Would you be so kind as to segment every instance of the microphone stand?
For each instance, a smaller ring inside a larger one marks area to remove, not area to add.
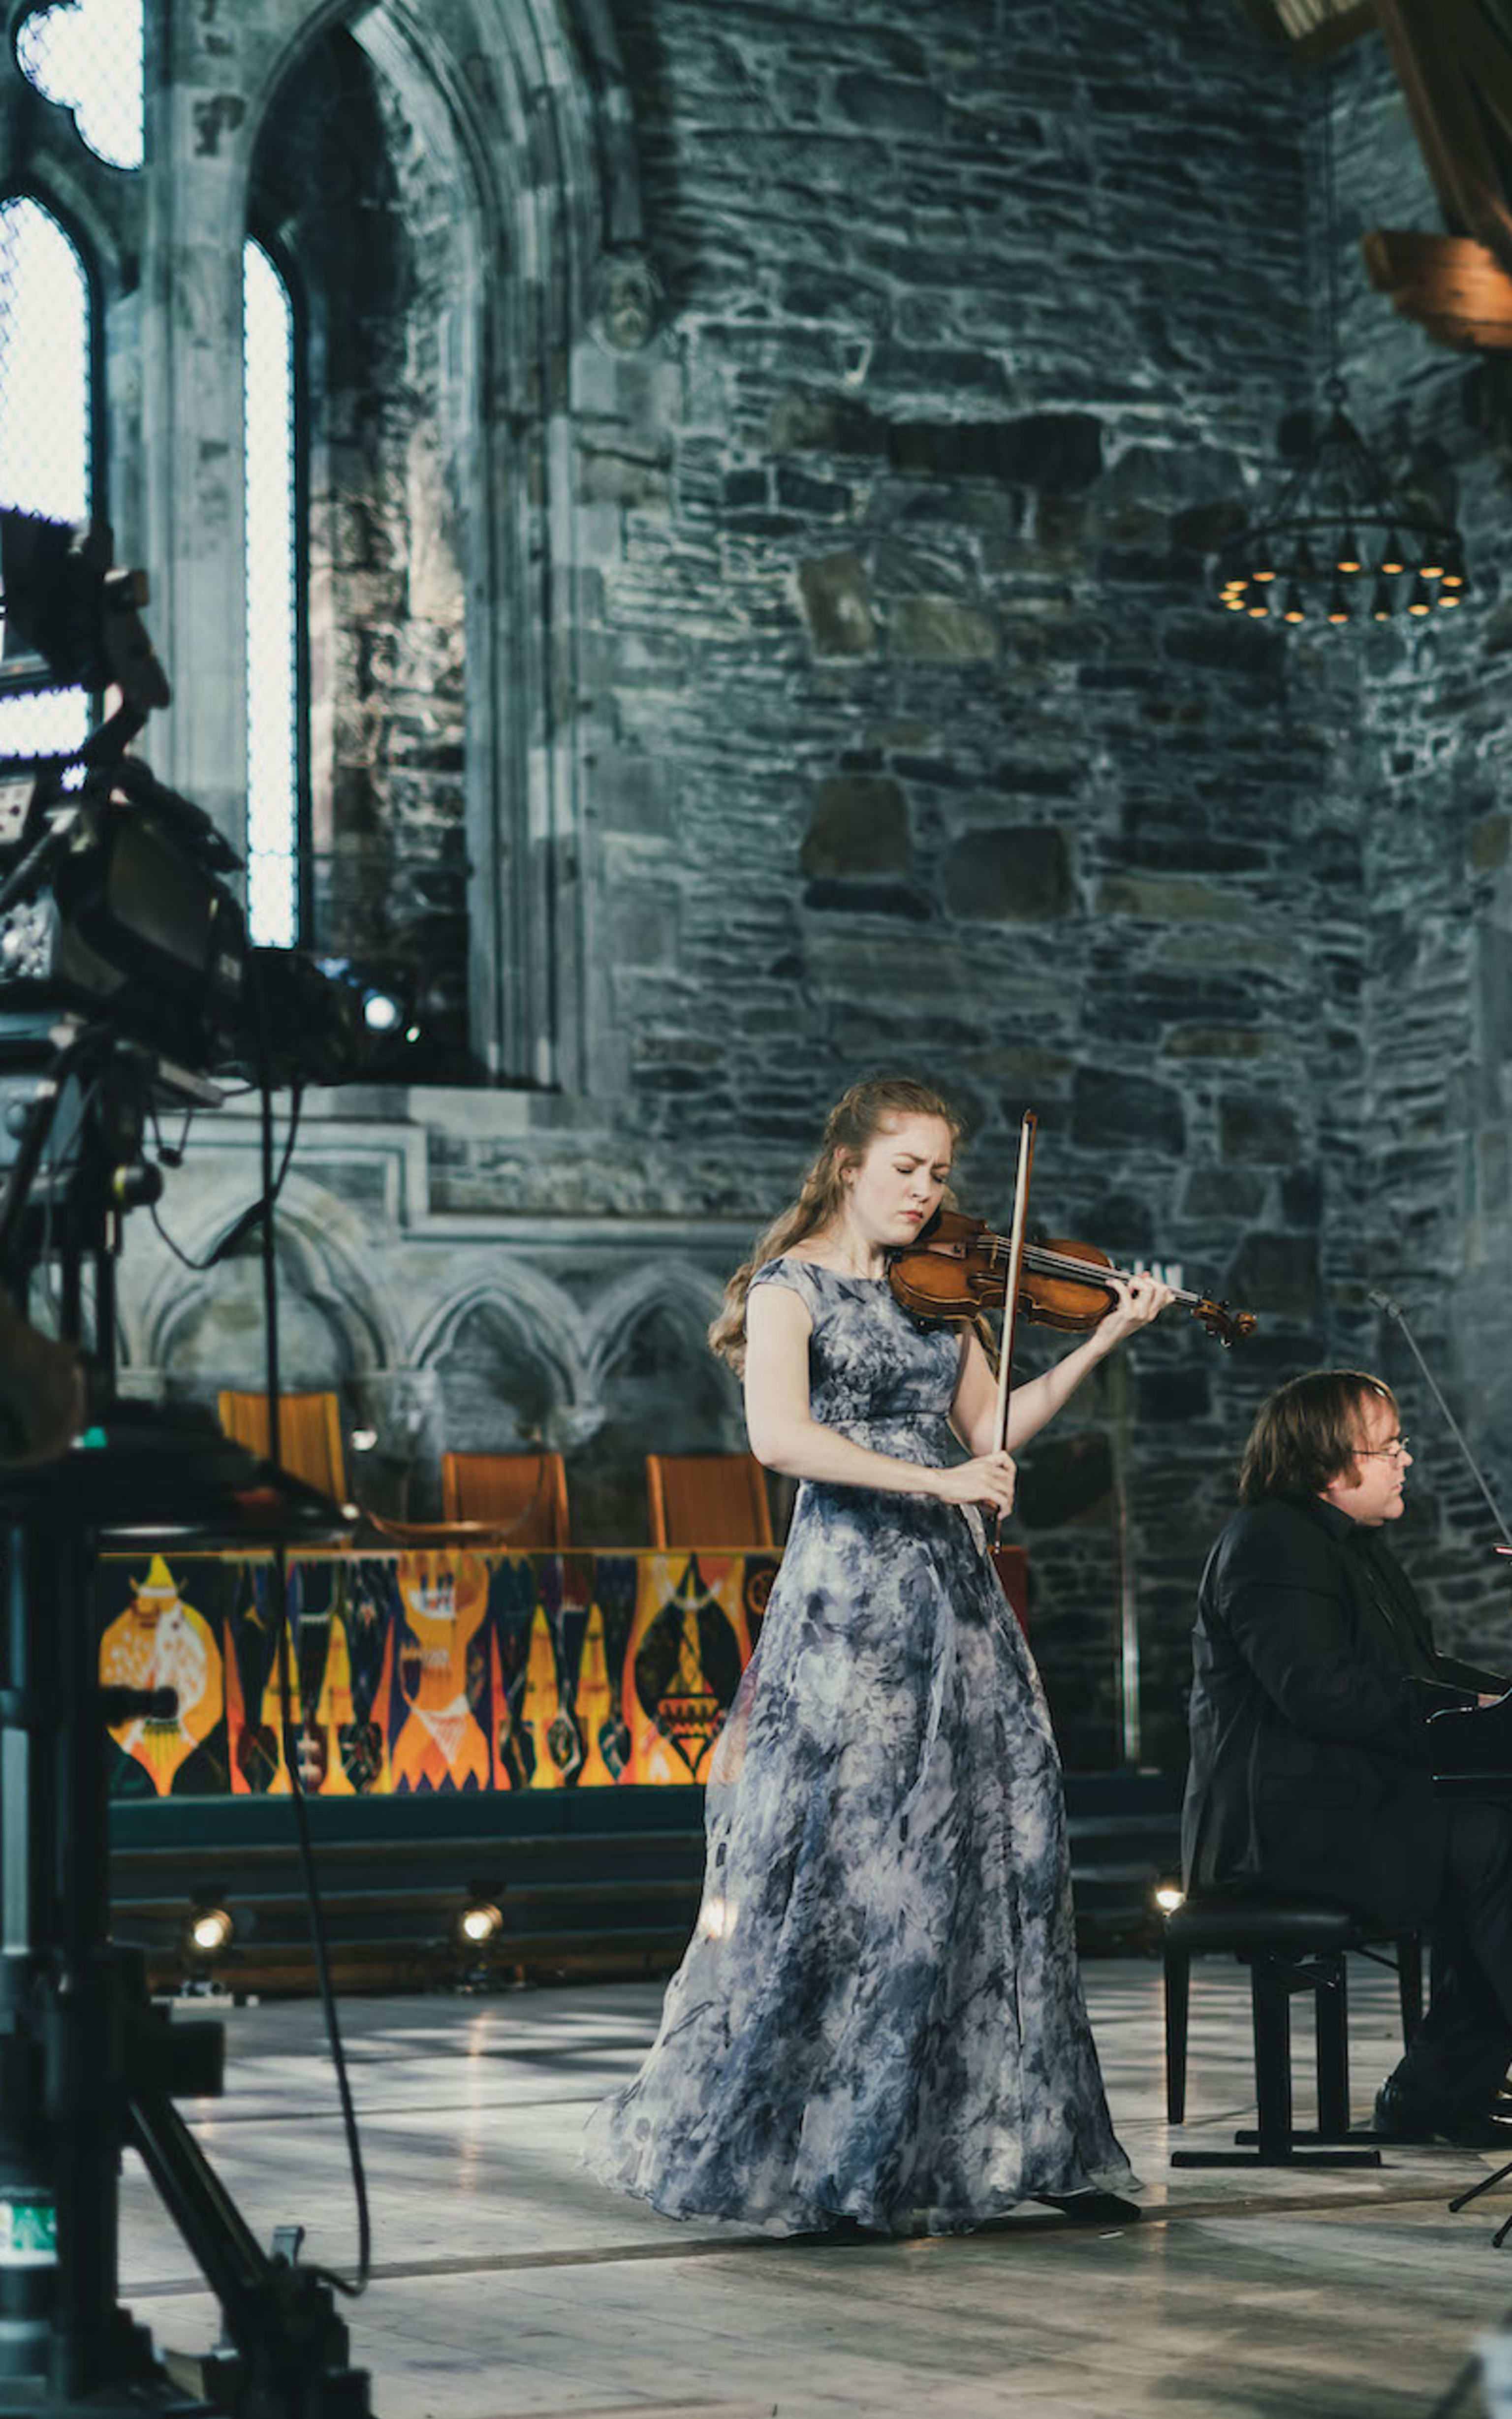
[[[1512,1553],[1512,1533],[1449,1406],[1417,1344],[1400,1304],[1382,1290],[1371,1290],[1366,1299],[1392,1319],[1399,1328],[1416,1362],[1425,1381],[1452,1435],[1488,1506],[1508,1551]]]

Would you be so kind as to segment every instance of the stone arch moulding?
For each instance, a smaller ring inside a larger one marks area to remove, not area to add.
[[[432,1369],[448,1354],[464,1324],[476,1313],[492,1309],[520,1338],[523,1351],[547,1380],[552,1403],[550,1444],[561,1448],[585,1441],[600,1424],[581,1316],[569,1295],[535,1269],[521,1265],[506,1274],[466,1285],[430,1311],[408,1348],[411,1366]]]
[[[394,1367],[399,1324],[393,1311],[373,1290],[354,1240],[338,1240],[348,1214],[330,1194],[292,1178],[276,1214],[280,1258],[296,1271],[303,1295],[325,1306],[351,1348],[353,1376],[368,1375]],[[128,1363],[165,1368],[171,1362],[176,1338],[215,1295],[218,1271],[213,1266],[189,1280],[177,1261],[168,1261],[138,1307],[123,1300],[121,1314]],[[233,1210],[223,1199],[202,1215],[181,1247],[202,1260],[246,1208],[246,1193],[237,1190]]]
[[[706,1353],[705,1330],[720,1307],[724,1287],[717,1278],[679,1262],[665,1261],[647,1264],[614,1284],[595,1305],[590,1345],[590,1363],[594,1396],[600,1395],[605,1379],[631,1332],[649,1311],[666,1313],[699,1354]]]
[[[474,1055],[491,1080],[534,1088],[591,1088],[581,865],[581,740],[558,701],[578,695],[579,577],[568,405],[559,367],[585,335],[606,260],[636,256],[643,230],[632,109],[611,22],[602,0],[332,0],[314,9],[288,5],[284,40],[269,57],[245,142],[248,166],[263,117],[301,50],[344,22],[442,159],[454,162],[459,242],[467,246],[467,302],[457,316],[473,498],[463,537],[467,609],[467,824],[470,886],[470,1018]]]
[[[23,20],[39,11],[39,0],[10,0],[0,10],[0,194],[7,199],[25,193],[49,208],[85,253],[86,265],[100,285],[100,299],[106,308],[136,284],[140,248],[143,179],[140,170],[119,168],[100,159],[82,140],[69,106],[48,100],[25,77],[15,57],[14,41]]]

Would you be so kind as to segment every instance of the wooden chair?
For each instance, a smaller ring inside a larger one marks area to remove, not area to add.
[[[651,1538],[653,1546],[716,1549],[773,1547],[774,1539],[764,1471],[752,1454],[685,1456],[647,1455],[646,1471]]]
[[[342,1503],[348,1501],[338,1394],[334,1392],[281,1394],[279,1407],[282,1468]],[[219,1416],[225,1434],[265,1458],[270,1451],[269,1407],[267,1394],[228,1390],[219,1394]]]
[[[564,1551],[570,1544],[566,1483],[563,1455],[556,1452],[530,1454],[462,1454],[447,1452],[441,1461],[443,1516],[446,1522],[481,1523],[498,1532],[498,1543],[511,1549]]]

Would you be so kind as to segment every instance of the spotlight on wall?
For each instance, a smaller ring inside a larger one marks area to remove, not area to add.
[[[1185,1902],[1185,1893],[1179,1880],[1171,1877],[1161,1877],[1152,1887],[1153,1903],[1163,1916],[1168,1916],[1176,1912]]]

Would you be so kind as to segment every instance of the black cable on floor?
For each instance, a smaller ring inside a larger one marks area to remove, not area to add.
[[[324,2267],[313,2272],[335,2289],[354,2298],[365,2291],[371,2273],[371,2229],[365,2174],[330,1970],[326,1934],[295,1733],[291,1658],[287,1541],[280,1535],[275,1548],[274,1641],[285,1761],[316,1962],[317,1987],[336,2078],[356,2206],[358,2231],[358,2272],[354,2280]],[[260,1016],[259,1030],[263,1043],[260,1077],[262,1178],[265,1209],[260,1234],[269,1423],[269,1459],[282,1468],[279,1411],[281,1376],[279,1364],[275,1200],[280,1179],[274,1168],[272,1081]],[[294,1143],[291,1130],[285,1159],[285,1172]]]

